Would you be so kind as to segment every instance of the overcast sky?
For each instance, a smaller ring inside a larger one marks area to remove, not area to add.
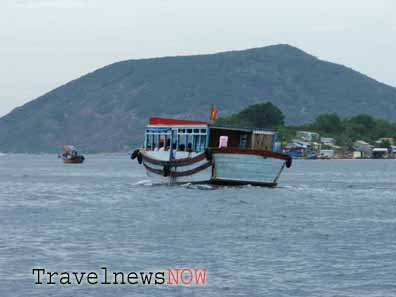
[[[136,58],[209,53],[286,43],[300,48],[320,58],[349,66],[380,81],[396,86],[396,1],[391,0],[218,0],[5,0],[0,0],[0,117],[14,108],[43,94],[58,86],[98,68],[117,61]]]

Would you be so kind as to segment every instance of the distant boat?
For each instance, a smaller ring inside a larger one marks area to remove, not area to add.
[[[277,132],[267,130],[217,126],[204,122],[157,118],[151,118],[149,123],[146,127],[144,144],[142,148],[135,150],[131,157],[144,166],[148,175],[158,181],[164,183],[207,183],[225,185],[244,185],[248,184],[273,187],[277,185],[279,177],[284,168],[291,166],[292,158],[288,155],[275,152],[275,145],[277,136]]]
[[[85,158],[83,155],[79,154],[78,150],[73,146],[71,145],[66,145],[65,144],[63,153],[59,156],[63,161],[66,164],[80,164],[84,162]]]

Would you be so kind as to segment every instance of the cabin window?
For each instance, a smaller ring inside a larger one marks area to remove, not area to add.
[[[193,150],[193,135],[187,134],[186,136],[187,150],[188,152],[192,152]]]
[[[177,151],[195,152],[197,153],[205,150],[206,145],[207,129],[196,128],[192,129],[177,129]]]
[[[200,141],[200,151],[201,151],[205,150],[206,144],[206,137],[208,136],[204,135],[200,135],[201,140]]]
[[[154,136],[155,140],[154,141],[155,145],[155,149],[158,150],[161,148],[161,144],[162,144],[160,135],[159,134],[155,134]]]
[[[165,149],[166,151],[170,150],[171,146],[171,137],[170,135],[166,135],[165,138]]]
[[[168,149],[169,151],[170,145],[171,136],[169,130],[162,129],[154,130],[148,129],[147,131],[146,129],[146,134],[144,144],[145,149],[148,150],[160,150],[158,149],[164,150]]]
[[[154,137],[153,134],[149,133],[146,133],[146,138],[145,149],[149,150],[153,150],[155,145],[154,141]]]
[[[206,135],[201,135],[197,134],[199,135],[193,135],[193,143],[192,141],[193,147],[193,151],[195,152],[199,152],[204,151],[206,142]]]
[[[177,145],[178,141],[177,131],[172,131],[172,150],[176,150],[177,149]]]
[[[247,148],[247,136],[246,134],[242,134],[240,137],[240,148],[245,149]]]
[[[193,151],[195,152],[199,152],[199,135],[195,135],[194,133],[193,138]]]
[[[185,136],[184,134],[179,134],[178,137],[178,148],[177,150],[181,151],[185,151],[185,145],[186,141]]]
[[[160,140],[159,149],[165,150],[165,145],[167,138],[166,140],[166,135],[160,135]]]
[[[177,151],[194,152],[198,153],[204,151],[206,147],[207,139],[207,129],[197,128],[182,128],[172,129],[158,128],[152,129],[150,128],[146,130],[144,142],[144,146],[146,150],[159,150],[168,151],[172,149]]]
[[[146,134],[146,138],[145,147],[146,150],[152,150],[153,148],[153,135],[151,134]]]

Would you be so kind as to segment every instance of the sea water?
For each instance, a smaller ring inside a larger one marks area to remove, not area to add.
[[[295,161],[291,169],[285,169],[277,188],[244,187],[178,186],[153,185],[146,177],[143,168],[126,155],[88,155],[83,165],[64,165],[55,155],[6,155],[0,157],[0,296],[253,296],[396,296],[396,160],[365,160]],[[162,271],[170,267],[207,268],[206,286],[128,285],[37,285],[31,269],[44,268],[50,271],[100,272],[101,267],[106,267],[111,271]]]

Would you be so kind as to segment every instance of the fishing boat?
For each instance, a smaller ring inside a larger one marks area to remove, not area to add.
[[[83,155],[81,155],[75,147],[71,145],[66,145],[65,144],[63,153],[60,155],[59,156],[63,161],[66,164],[80,164],[84,162],[85,158]]]
[[[272,187],[276,186],[283,169],[291,166],[292,160],[290,156],[275,151],[277,132],[270,130],[217,126],[206,122],[152,117],[145,129],[145,137],[143,146],[133,152],[131,158],[136,160],[144,166],[148,176],[160,183],[206,183],[222,185],[243,185],[247,184]]]

